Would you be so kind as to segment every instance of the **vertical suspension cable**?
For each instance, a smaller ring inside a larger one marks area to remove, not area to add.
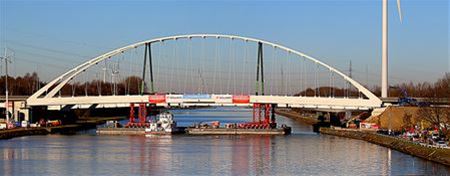
[[[301,92],[303,91],[304,85],[303,75],[304,69],[303,67],[304,63],[302,59],[303,58],[298,59],[300,60],[299,63],[300,61],[300,66],[299,66],[301,70],[299,72],[300,75],[299,76],[300,84],[299,88],[300,86],[299,96],[302,96]]]
[[[175,89],[174,85],[175,81],[174,81],[176,77],[176,73],[175,73],[177,70],[177,68],[176,68],[178,64],[177,57],[177,39],[176,39],[172,41],[174,42],[174,43],[172,47],[173,47],[172,52],[173,50],[172,62],[176,62],[175,66],[172,68],[171,69],[170,74],[171,72],[171,77],[169,81],[170,81],[170,92],[172,93],[176,92]]]
[[[216,87],[216,80],[217,70],[218,54],[218,46],[219,38],[216,38],[215,42],[214,57],[214,64],[213,79],[213,86],[212,84],[213,88],[212,93],[216,93],[215,89]]]
[[[237,85],[236,74],[237,69],[236,66],[237,68],[236,50],[237,50],[235,45],[233,45],[232,56],[233,64],[232,62],[233,68],[233,94],[236,94],[237,93],[236,89]]]
[[[285,78],[284,73],[284,64],[281,64],[280,70],[281,74],[281,89],[282,95],[283,93],[286,97],[285,85],[285,81],[284,76]]]
[[[97,92],[99,96],[101,96],[101,92],[99,86],[100,88],[99,83],[100,83],[99,78],[99,74],[97,71],[96,78]]]
[[[270,90],[271,89],[270,91],[272,95],[277,95],[278,93],[277,82],[279,82],[275,80],[278,80],[276,75],[278,75],[274,73],[278,72],[276,70],[276,65],[274,64],[272,66],[272,82],[269,86]],[[277,48],[275,46],[272,50],[272,59],[275,64],[276,63],[276,59],[275,54],[277,52]]]
[[[124,95],[126,95],[126,87],[127,89],[126,85],[127,87],[126,78],[126,73],[124,73],[124,78],[126,79],[122,79],[120,76],[120,72],[119,75],[120,79],[117,79],[120,81],[120,85],[122,85],[124,89]],[[128,54],[123,52],[122,55],[121,59],[123,63],[124,61],[125,63],[125,54]],[[119,89],[120,91],[120,86]]]
[[[161,73],[161,69],[159,68],[163,65],[160,63],[164,63],[164,61],[162,57],[162,48],[163,42],[161,41],[162,42],[158,42],[158,57],[159,58],[155,59],[156,71],[157,75],[155,83],[156,82],[161,83],[159,84],[155,84],[159,87],[157,87],[155,89],[160,91],[162,90],[162,82],[163,78]],[[161,86],[159,86],[160,84]]]
[[[110,84],[111,92],[112,95],[115,95],[114,86],[114,81],[115,83],[114,76],[115,78],[114,73],[114,62],[112,63],[110,63],[111,71],[111,80]]]
[[[321,85],[320,84],[320,73],[319,66],[320,65],[316,64],[317,68],[317,74],[316,72],[317,76],[317,80],[315,81],[317,81],[318,89],[318,97],[321,97],[320,90]]]
[[[244,48],[244,56],[242,60],[243,60],[242,72],[241,75],[242,75],[241,78],[241,83],[243,83],[239,86],[241,86],[241,90],[240,94],[243,95],[244,93],[245,80],[246,80],[245,68],[247,60],[246,61],[247,57],[247,47],[248,49],[247,41],[244,40],[243,42]]]
[[[189,54],[190,68],[189,66],[190,70],[190,76],[191,80],[190,85],[191,85],[190,90],[191,88],[191,92],[195,92],[194,81],[194,74],[193,74],[195,70],[194,68],[194,64],[192,60],[193,60],[192,55],[192,42],[193,44],[192,39],[189,46]]]
[[[186,72],[188,72],[190,80],[190,84],[189,85],[191,85],[189,88],[192,93],[193,91],[192,87],[193,84],[193,78],[191,68],[192,70],[192,53],[191,55],[192,43],[193,43],[191,38],[188,38],[189,42],[188,43],[188,63],[186,68]],[[188,85],[188,80],[186,79],[186,87],[189,87],[187,85]],[[188,91],[186,90],[186,93],[190,91]],[[189,89],[187,88],[185,88],[187,89]]]
[[[307,82],[307,75],[306,77],[307,71],[305,70],[306,60],[304,56],[302,56],[303,60],[302,71],[304,72],[303,77],[303,83],[304,81],[303,86],[304,84],[303,90],[305,94],[304,96],[306,97],[307,95],[307,85],[308,87]]]
[[[282,94],[286,96],[286,83],[284,69],[285,60],[283,59],[281,55],[282,55],[282,50],[280,50],[280,51],[276,53],[278,58],[280,58],[281,64],[280,70],[281,74],[281,90]]]
[[[88,85],[87,81],[88,73],[87,71],[84,72],[85,76],[85,96],[88,96],[87,86],[88,88],[87,84]]]
[[[291,74],[290,76],[291,72],[290,70],[291,66],[291,61],[289,57],[290,56],[290,52],[288,51],[287,50],[286,55],[287,68],[286,72],[287,76],[286,86],[285,90],[286,88],[286,95],[289,95],[291,91],[292,88],[290,87],[291,83],[290,85],[291,81]]]
[[[334,76],[335,78],[334,72],[332,72],[332,85],[333,89],[332,93],[332,97],[335,97],[335,92],[336,88],[335,85],[335,81]]]
[[[178,53],[179,51],[178,44],[178,40],[180,40],[176,38],[174,41],[175,44],[174,49],[174,60],[176,64],[175,63],[175,67],[172,72],[172,73],[174,77],[171,81],[171,88],[173,89],[171,92],[179,93],[181,88],[181,85],[176,83],[181,82],[180,77],[181,76],[179,72],[180,72],[179,66],[180,68],[180,62],[181,60]],[[172,84],[174,84],[175,82],[175,85]]]
[[[99,96],[102,96],[102,87],[104,83],[103,81],[99,81],[99,86],[100,84],[99,89]]]
[[[332,72],[330,68],[329,73],[329,87],[330,87],[329,91],[329,95],[328,95],[331,99],[332,93]]]
[[[163,77],[165,84],[165,91],[166,93],[170,93],[169,87],[169,83],[170,75],[169,77],[167,73],[162,75],[166,75]],[[163,66],[165,66],[171,61],[167,60],[169,59],[169,55],[168,52],[164,52],[168,54],[167,55],[163,55],[163,60],[164,60],[166,61],[162,63],[167,63]],[[170,50],[168,48],[168,44],[164,43],[164,41],[162,41],[162,45],[164,46],[164,50],[166,51]],[[167,68],[163,71],[166,71],[167,72],[170,67],[165,67]]]
[[[72,97],[76,96],[75,95],[74,81],[73,77],[72,79],[71,77],[72,87]]]
[[[229,94],[231,93],[230,88],[231,76],[232,78],[231,71],[231,65],[233,64],[228,64],[229,68],[228,67],[228,72],[227,87],[227,93]],[[231,56],[232,44],[232,39],[230,39],[229,42],[229,50],[228,57],[229,55],[228,60]]]
[[[207,61],[205,50],[205,42],[206,38],[203,37],[201,41],[201,58],[200,56],[201,66],[200,71],[199,73],[201,85],[201,89],[200,89],[201,94],[205,93],[207,92],[205,88],[205,84],[203,76],[203,72],[205,71],[205,67],[204,66]]]
[[[124,73],[125,71],[124,76],[124,80],[122,82],[124,85],[124,95],[129,95],[128,88],[129,90],[128,85],[129,87],[128,81],[130,76],[129,73],[127,75],[126,70],[125,68],[124,71],[125,69]],[[131,63],[129,62],[124,60],[124,57],[123,60],[125,63]],[[131,54],[127,53],[125,53],[129,55]]]
[[[185,60],[185,68],[184,66],[185,72],[183,76],[184,78],[184,91],[183,89],[182,93],[186,93],[188,92],[187,89],[188,77],[187,79],[188,71],[188,63],[191,61],[187,60],[189,59],[189,48],[187,51],[188,53],[187,53],[188,59],[183,59]],[[190,39],[188,38],[185,43],[189,45],[190,41]]]
[[[129,60],[131,60],[127,63],[129,63],[129,72],[127,80],[127,91],[126,89],[127,95],[130,95],[130,82],[132,78],[132,62],[135,56],[135,52],[131,53],[132,56],[131,56]],[[136,51],[136,48],[134,48],[134,51]]]
[[[316,63],[315,76],[315,92],[314,96],[316,97],[318,92],[318,66],[316,62],[315,65]]]
[[[345,97],[348,98],[349,98],[348,85],[348,81],[347,80],[343,80],[345,81]]]
[[[220,90],[218,91],[222,94],[224,94],[223,91],[224,86],[223,83],[225,81],[224,78],[226,72],[225,71],[224,67],[220,67],[220,76],[221,74],[220,79],[221,81],[218,82],[220,83],[219,88]],[[226,52],[224,48],[223,50],[220,50],[221,51],[218,55],[219,65],[228,65],[226,64],[222,64],[224,59],[222,57],[221,59],[221,54],[224,54]],[[222,40],[225,42],[222,42],[225,48],[225,44],[226,40]],[[222,46],[221,48],[223,48]],[[219,53],[219,49],[218,51]]]

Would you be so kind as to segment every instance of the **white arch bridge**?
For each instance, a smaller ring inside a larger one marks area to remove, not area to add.
[[[194,34],[171,36],[143,41],[110,51],[81,64],[54,79],[27,99],[27,106],[38,106],[61,107],[68,105],[82,107],[96,106],[107,107],[127,106],[131,103],[151,103],[160,106],[250,106],[255,103],[268,104],[276,104],[283,107],[294,107],[331,110],[364,109],[373,109],[381,106],[382,101],[362,85],[342,72],[319,60],[296,50],[274,43],[257,39],[232,35],[210,34]]]

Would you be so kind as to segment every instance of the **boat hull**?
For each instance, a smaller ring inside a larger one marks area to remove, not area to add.
[[[96,132],[100,135],[144,135],[145,133],[145,132],[144,128],[98,128]]]
[[[196,135],[286,135],[291,133],[291,129],[290,127],[287,127],[283,128],[263,129],[254,129],[234,128],[187,128],[186,131],[187,134]]]
[[[145,135],[166,135],[177,134],[181,134],[185,133],[185,128],[183,127],[178,127],[174,128],[170,131],[153,131],[145,130]]]

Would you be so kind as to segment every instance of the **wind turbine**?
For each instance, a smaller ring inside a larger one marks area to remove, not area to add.
[[[382,59],[381,88],[381,97],[383,98],[387,98],[388,88],[388,0],[382,0]],[[402,15],[401,11],[400,0],[397,0],[397,8],[400,20],[401,24],[402,22]]]

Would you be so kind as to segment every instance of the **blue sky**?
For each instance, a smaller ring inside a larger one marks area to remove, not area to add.
[[[366,76],[366,66],[369,71],[369,81],[373,84],[378,84],[381,66],[381,0],[341,0],[257,1],[80,1],[9,1],[1,0],[1,33],[0,48],[7,47],[13,49],[16,57],[12,67],[12,74],[19,74],[36,70],[47,80],[89,58],[122,46],[147,39],[178,34],[199,33],[214,33],[233,34],[263,39],[284,45],[315,57],[341,70],[348,70],[349,60],[352,60],[354,75],[362,82]],[[404,20],[402,24],[399,22],[395,0],[389,0],[390,78],[391,83],[415,81],[433,81],[443,76],[444,72],[450,72],[449,45],[449,2],[445,0],[402,0],[402,7]],[[45,67],[60,67],[49,72]]]

